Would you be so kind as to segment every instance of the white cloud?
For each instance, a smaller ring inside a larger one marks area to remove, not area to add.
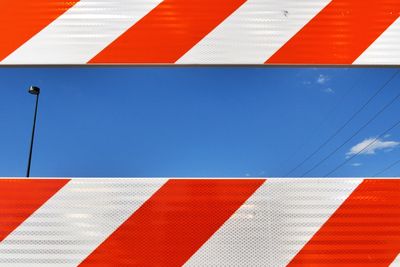
[[[351,166],[356,167],[358,167],[362,165],[362,163],[352,163]]]
[[[320,74],[317,79],[316,82],[320,84],[324,84],[328,81],[330,80],[329,76],[321,74]]]
[[[327,88],[323,90],[322,91],[326,93],[331,94],[335,93],[335,91],[331,88]]]
[[[400,142],[394,141],[385,141],[381,139],[377,139],[374,143],[375,138],[368,138],[352,147],[346,154],[348,157],[352,155],[360,153],[361,154],[370,155],[375,154],[375,152],[379,150],[383,150],[392,149],[400,145]]]

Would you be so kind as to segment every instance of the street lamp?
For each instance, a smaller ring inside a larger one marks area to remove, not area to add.
[[[36,96],[36,101],[34,117],[32,132],[30,147],[28,163],[27,170],[26,178],[30,176],[30,169],[31,163],[32,153],[34,138],[36,122],[36,119],[38,107],[38,103],[40,91],[40,88],[39,88],[35,86],[31,86],[28,91],[31,95],[32,94]]]

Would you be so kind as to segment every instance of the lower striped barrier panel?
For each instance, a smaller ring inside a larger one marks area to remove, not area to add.
[[[326,178],[271,178],[267,179],[217,178],[84,178],[62,179],[12,179],[2,178],[0,182],[0,266],[368,266],[400,266],[400,179]]]

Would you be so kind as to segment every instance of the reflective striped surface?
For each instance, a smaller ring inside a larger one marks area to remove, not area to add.
[[[95,64],[120,63],[135,64],[139,63],[180,64],[390,64],[400,64],[398,41],[400,32],[399,24],[400,6],[399,0],[315,0],[311,1],[303,0],[221,0],[217,1],[205,0],[83,0],[70,2],[46,0],[22,0],[18,1],[1,1],[0,6],[0,30],[3,42],[0,42],[0,61],[4,64]]]
[[[0,230],[2,237],[0,244],[0,266],[7,266],[123,266],[344,266],[398,266],[398,256],[400,252],[400,179],[324,178],[279,178],[259,179],[222,178],[182,179],[152,178],[92,178],[74,179],[0,179],[0,187],[3,191],[0,197]]]

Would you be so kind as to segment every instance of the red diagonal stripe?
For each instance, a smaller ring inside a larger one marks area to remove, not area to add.
[[[288,266],[384,266],[388,266],[400,252],[400,179],[395,180],[383,179],[381,180],[366,180],[359,185],[356,189],[312,238],[302,249],[291,262]]]
[[[351,64],[400,16],[400,0],[334,0],[328,5],[302,29],[268,60],[266,63],[311,64]]]
[[[116,40],[91,60],[91,63],[173,63],[177,60],[245,2],[245,0],[220,0],[216,2],[215,0],[165,0]]]
[[[84,266],[88,265],[103,266],[180,266],[186,262],[254,192],[263,184],[264,180],[244,179],[224,179],[220,180],[210,179],[200,180],[170,180],[161,188],[118,229],[91,254],[82,264]]]
[[[0,9],[0,31],[1,35],[0,50],[0,60],[2,60],[57,18],[76,3],[78,0],[65,1],[53,0],[3,0]]]
[[[50,180],[46,179],[0,179],[0,242],[4,239],[13,231],[34,212],[66,184],[70,180],[66,179],[54,179]]]

